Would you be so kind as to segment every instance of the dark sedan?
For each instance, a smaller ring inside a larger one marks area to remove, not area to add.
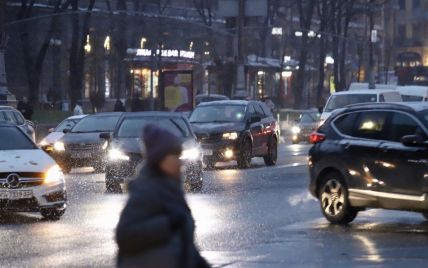
[[[311,180],[310,187],[311,193],[319,199],[322,212],[330,222],[338,224],[345,224],[353,221],[359,211],[369,208],[380,208],[421,212],[428,220],[428,164],[428,105],[423,103],[415,104],[404,103],[402,104],[364,104],[356,105],[336,111],[316,132],[311,135],[313,146],[310,151],[309,164]]]
[[[102,173],[105,169],[105,162],[107,146],[108,145],[106,141],[100,138],[100,134],[108,132],[112,133],[116,126],[122,113],[101,113],[88,116],[82,119],[71,129],[66,129],[62,130],[67,134],[58,141],[54,143],[53,150],[51,154],[61,167],[64,173],[69,173],[72,168],[79,167],[93,167],[97,173]]]
[[[138,167],[144,161],[143,146],[141,138],[143,128],[149,124],[155,124],[170,131],[183,140],[183,152],[181,158],[185,167],[184,176],[185,188],[195,191],[201,190],[203,182],[202,165],[202,154],[188,120],[179,114],[163,112],[141,112],[137,113],[127,113],[122,116],[112,136],[107,133],[101,135],[104,139],[109,140],[108,153],[108,158],[106,170],[106,189],[110,192],[120,192],[122,189],[120,184],[125,182],[133,177]]]
[[[217,162],[236,160],[240,168],[250,168],[252,157],[263,157],[266,165],[270,166],[276,164],[277,158],[277,149],[279,137],[279,133],[278,126],[269,108],[263,103],[256,101],[237,101],[229,100],[227,101],[218,101],[200,104],[191,114],[190,121],[203,150],[204,161],[208,168],[213,168]]]

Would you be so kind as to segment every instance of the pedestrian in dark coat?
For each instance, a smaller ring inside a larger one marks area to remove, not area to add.
[[[26,97],[25,97],[20,101],[19,101],[17,105],[17,109],[21,112],[25,119],[30,120],[32,120],[32,116],[34,111],[33,112],[33,108]]]
[[[122,101],[119,99],[117,99],[114,107],[114,112],[126,112],[126,110],[124,106]]]
[[[146,149],[146,163],[135,180],[129,182],[129,199],[121,215],[116,232],[116,240],[119,246],[118,267],[170,268],[186,268],[209,267],[205,260],[201,257],[194,243],[194,231],[195,227],[193,217],[185,199],[180,180],[181,174],[181,163],[179,157],[181,153],[181,141],[169,131],[161,129],[153,125],[149,125],[144,130],[143,138]]]

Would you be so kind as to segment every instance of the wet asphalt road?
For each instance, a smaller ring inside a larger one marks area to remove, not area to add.
[[[273,168],[264,167],[261,160],[253,160],[253,168],[243,171],[238,170],[231,164],[222,164],[217,170],[206,172],[205,185],[202,193],[187,195],[197,226],[197,241],[204,255],[214,267],[383,267],[426,267],[428,262],[428,223],[417,213],[371,210],[361,213],[354,223],[347,227],[330,226],[322,217],[317,202],[307,194],[308,178],[306,160],[309,145],[287,145],[281,144],[279,165]],[[115,262],[116,246],[113,239],[115,226],[126,199],[126,194],[105,194],[102,174],[75,173],[66,177],[69,196],[69,207],[63,218],[57,222],[43,221],[37,214],[10,214],[0,219],[0,267],[112,267]]]

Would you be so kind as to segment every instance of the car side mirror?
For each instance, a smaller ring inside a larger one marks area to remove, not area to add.
[[[48,128],[48,133],[50,133],[54,132],[54,128],[50,128],[49,130]]]
[[[251,116],[248,120],[248,124],[251,124],[249,125],[260,122],[261,121],[261,117],[257,115],[255,115]]]
[[[66,134],[72,131],[70,130],[72,129],[65,128],[64,130],[63,128],[63,133]]]
[[[401,138],[401,143],[406,146],[410,147],[421,146],[428,146],[428,143],[419,135],[406,135]]]
[[[110,133],[101,133],[99,137],[102,139],[106,140],[110,140],[111,138],[111,137]]]

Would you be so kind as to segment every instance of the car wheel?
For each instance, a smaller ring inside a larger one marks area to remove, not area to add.
[[[269,166],[273,166],[276,165],[277,162],[278,146],[276,138],[272,138],[268,150],[268,155],[264,156],[264,159],[265,165]]]
[[[238,157],[237,162],[239,168],[241,169],[245,169],[250,168],[251,164],[252,152],[252,146],[250,141],[248,140],[246,140],[241,148],[241,151]]]
[[[42,209],[40,212],[43,218],[44,218],[51,221],[56,221],[60,219],[61,217],[65,212],[65,210],[64,209],[58,210],[60,209]]]
[[[353,221],[358,214],[358,210],[350,206],[348,198],[348,190],[345,182],[343,178],[338,172],[332,172],[327,174],[324,178],[319,191],[319,198],[322,212],[325,218],[330,222],[334,224],[347,224]]]
[[[122,193],[122,188],[119,182],[110,179],[106,179],[106,192],[109,193]]]

